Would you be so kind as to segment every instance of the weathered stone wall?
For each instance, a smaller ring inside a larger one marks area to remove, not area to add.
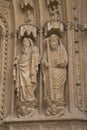
[[[67,130],[87,130],[87,67],[87,62],[86,58],[87,46],[86,42],[87,36],[87,0],[26,0],[0,0],[0,57],[1,61],[0,70],[1,75],[0,76],[0,123],[1,125],[0,130],[22,130],[35,129],[46,130],[50,129]],[[20,80],[19,73],[20,65],[20,60],[22,63],[24,55],[29,68],[25,67],[25,63],[21,65],[23,66],[25,76],[21,75],[20,76],[24,79]],[[51,43],[54,44],[54,40],[57,44],[56,48],[52,48]],[[24,44],[23,38],[29,39]],[[21,88],[21,84],[27,84]],[[28,86],[29,81],[32,83]],[[26,76],[29,73],[30,77]],[[30,43],[30,46],[27,45]],[[27,98],[23,100],[23,98]],[[54,36],[54,38],[51,37]]]

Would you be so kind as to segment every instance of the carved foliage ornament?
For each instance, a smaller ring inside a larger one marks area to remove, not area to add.
[[[49,35],[53,33],[53,34],[57,34],[59,36],[63,36],[64,30],[64,24],[60,21],[53,21],[55,20],[48,22],[45,24],[44,31],[45,29],[44,33],[45,32],[44,34],[45,36]]]
[[[28,37],[32,36],[30,37],[35,38],[37,37],[37,28],[35,26],[28,24],[26,24],[19,27],[19,38],[26,36]]]
[[[8,8],[10,5],[10,3],[5,0],[0,0],[0,7]]]
[[[34,8],[32,0],[20,0],[21,8],[35,9]]]

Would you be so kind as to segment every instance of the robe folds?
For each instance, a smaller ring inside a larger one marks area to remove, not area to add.
[[[44,52],[43,61],[43,73],[44,89],[44,96],[45,100],[49,100],[55,102],[57,102],[59,104],[64,103],[64,87],[66,79],[66,74],[67,76],[66,69],[68,60],[67,59],[67,54],[65,49],[63,45],[62,44],[58,45],[57,49],[53,50],[52,50],[49,45],[49,52],[47,47],[46,51]],[[49,67],[44,66],[47,64],[49,64]],[[50,62],[50,63],[47,62],[51,61]]]
[[[37,48],[38,47],[32,47],[34,48],[29,48],[27,52],[25,53],[21,52],[21,54],[17,56],[17,67],[15,71],[16,81],[16,86],[15,84],[16,88],[15,86],[17,92],[17,96],[21,102],[25,102],[37,100],[35,98],[34,92],[36,88],[37,83],[36,78],[37,73],[38,69],[38,65],[40,61],[39,56],[39,52]]]

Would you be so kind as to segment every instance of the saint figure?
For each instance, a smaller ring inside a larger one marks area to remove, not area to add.
[[[44,100],[46,109],[45,111],[46,115],[55,115],[53,116],[59,115],[59,116],[63,114],[64,112],[65,101],[64,100],[64,88],[67,75],[66,70],[67,72],[67,63],[68,65],[67,57],[67,53],[64,46],[61,42],[61,41],[56,35],[52,34],[49,38],[45,40],[47,46],[43,56],[42,65],[43,63],[43,73],[44,89]]]
[[[15,59],[14,64],[14,76],[15,86],[17,101],[16,100],[17,110],[18,116],[21,117],[32,116],[34,114],[36,105],[37,105],[37,100],[35,96],[35,92],[37,85],[37,78],[38,66],[40,62],[39,53],[39,51],[37,47],[34,47],[32,40],[29,38],[24,38],[23,41],[23,47],[20,53]]]

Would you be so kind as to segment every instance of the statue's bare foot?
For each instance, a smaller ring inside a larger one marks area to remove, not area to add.
[[[28,112],[28,117],[29,117],[33,116],[36,110],[33,108],[27,108]]]

